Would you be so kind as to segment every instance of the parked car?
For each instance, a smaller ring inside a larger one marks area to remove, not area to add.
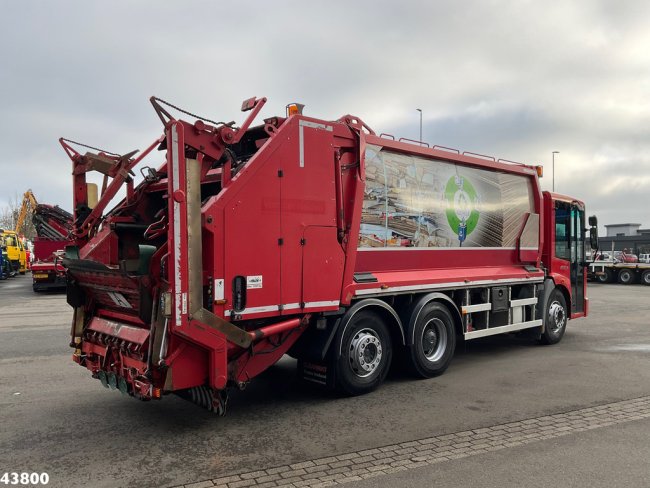
[[[650,254],[640,254],[639,257],[639,262],[644,263],[650,263]]]

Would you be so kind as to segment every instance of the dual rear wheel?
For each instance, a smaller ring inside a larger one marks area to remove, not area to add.
[[[386,378],[394,355],[394,346],[391,333],[382,315],[375,310],[362,310],[353,315],[343,328],[337,334],[333,352],[336,383],[339,390],[349,395],[360,395],[376,389]],[[432,301],[413,310],[411,314],[412,319],[405,331],[407,345],[402,347],[399,352],[408,370],[414,375],[421,378],[430,378],[442,374],[448,367],[453,357],[456,344],[456,333],[453,316],[444,304]],[[564,335],[569,317],[566,299],[560,290],[556,289],[551,292],[546,307],[544,320],[545,326],[539,341],[544,344],[554,344],[559,342]]]
[[[337,336],[334,364],[338,389],[349,395],[357,395],[369,392],[378,387],[387,376],[394,354],[394,347],[390,331],[382,316],[374,310],[361,310],[355,314]],[[453,357],[456,341],[453,319],[448,309],[439,303],[431,302],[420,309],[410,328],[406,330],[408,346],[404,347],[403,354],[408,369],[418,377],[429,378],[443,373],[449,365]]]
[[[627,269],[623,269],[619,271],[618,278],[619,283],[624,284],[630,284],[634,283],[635,279],[635,273],[633,270]]]

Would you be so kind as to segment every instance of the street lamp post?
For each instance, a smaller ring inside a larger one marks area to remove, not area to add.
[[[422,110],[418,108],[416,109],[419,113],[420,117],[419,136],[419,140],[421,144],[422,142]]]
[[[555,189],[554,181],[555,179],[555,155],[560,153],[558,152],[560,151],[553,151],[552,154],[552,190],[554,193]]]

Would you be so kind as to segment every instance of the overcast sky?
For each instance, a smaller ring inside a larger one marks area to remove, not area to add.
[[[377,131],[415,139],[419,137],[419,107],[423,110],[423,138],[427,142],[544,166],[543,189],[552,188],[551,153],[557,150],[555,190],[585,200],[589,214],[598,214],[601,225],[633,221],[649,227],[650,160],[650,1],[376,1],[144,2],[34,1],[4,2],[0,28],[0,148],[0,206],[31,188],[39,201],[72,209],[70,163],[56,140],[62,136],[121,153],[148,146],[163,130],[147,99],[154,94],[214,120],[242,120],[241,101],[252,96],[266,96],[269,100],[261,116],[282,115],[287,102],[304,102],[308,115],[331,120],[348,113],[358,115]]]

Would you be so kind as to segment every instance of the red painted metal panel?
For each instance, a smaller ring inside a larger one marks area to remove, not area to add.
[[[336,203],[335,170],[333,144],[333,124],[301,118],[293,117],[290,125],[284,130],[290,133],[291,140],[299,142],[284,146],[283,151],[278,151],[273,155],[283,172],[281,180],[282,195],[281,208],[282,217],[281,230],[283,242],[281,249],[282,260],[281,273],[282,286],[281,297],[281,304],[295,304],[311,300],[303,300],[303,241],[310,247],[312,254],[326,251],[315,234],[313,238],[307,236],[309,226],[336,226]],[[325,280],[319,277],[318,282],[335,281],[340,293],[341,277],[334,273]],[[336,229],[332,231],[336,246],[340,253],[341,248],[336,239]],[[285,314],[295,313],[295,309],[286,309]]]
[[[419,270],[465,268],[479,268],[501,266],[514,266],[518,265],[516,249],[470,248],[461,249],[457,248],[435,249],[400,248],[394,249],[365,250],[357,252],[357,259],[356,272],[368,272],[398,270]]]
[[[208,369],[210,354],[207,350],[190,345],[188,345],[176,356],[170,366],[167,374],[170,375],[172,390],[184,389],[205,384],[209,379],[209,374]]]
[[[372,272],[377,279],[377,283],[354,283],[347,286],[344,291],[344,295],[350,297],[357,295],[361,296],[375,293],[386,294],[410,292],[415,293],[446,286],[459,288],[480,285],[500,281],[504,282],[521,280],[542,281],[545,273],[541,270],[530,272],[521,267],[504,265],[497,267],[482,267],[478,268],[450,267],[435,269],[421,269],[397,271]]]
[[[110,226],[104,226],[86,245],[80,248],[79,254],[81,259],[93,259],[107,265],[118,265],[118,240],[116,234],[111,230]]]
[[[131,326],[120,322],[108,320],[98,317],[93,317],[90,323],[87,327],[87,330],[109,335],[113,337],[133,343],[143,345],[149,336],[149,331],[143,328]]]
[[[304,230],[305,243],[302,254],[303,265],[302,274],[302,294],[301,303],[321,303],[321,307],[334,309],[338,308],[339,304],[345,259],[344,253],[337,239],[337,227],[320,227],[310,226]]]
[[[280,180],[278,173],[282,161],[274,158],[268,158],[257,161],[257,166],[241,180],[235,178],[223,195],[225,206],[225,230],[222,238],[224,242],[224,271],[226,297],[229,301],[227,309],[232,309],[232,279],[237,276],[243,276],[246,283],[246,309],[277,305],[281,304],[280,253],[281,226],[280,211],[281,203]]]
[[[64,250],[66,246],[70,244],[70,241],[64,240],[54,240],[38,237],[34,237],[34,250],[33,255],[35,261],[51,260],[53,253],[59,250]]]

